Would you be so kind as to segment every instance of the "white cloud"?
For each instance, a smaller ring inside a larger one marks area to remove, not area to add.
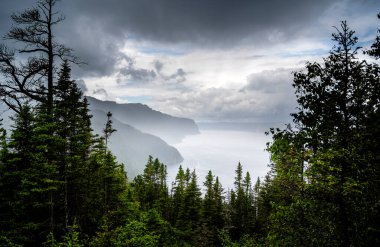
[[[83,77],[90,93],[102,88],[107,89],[107,99],[125,102],[129,98],[139,99],[144,98],[147,104],[164,112],[180,116],[189,117],[199,120],[231,120],[284,119],[296,108],[294,92],[291,86],[292,80],[291,72],[301,70],[305,65],[306,61],[322,62],[322,57],[326,57],[332,46],[331,39],[332,25],[339,25],[340,16],[346,16],[350,17],[354,27],[359,26],[364,31],[374,29],[376,21],[376,15],[372,16],[372,11],[358,14],[348,8],[352,1],[336,1],[307,27],[294,25],[291,29],[260,29],[264,39],[271,42],[244,42],[239,42],[229,46],[217,46],[213,47],[171,42],[166,43],[159,40],[130,37],[117,46],[118,58],[112,68],[112,72],[104,76]],[[298,28],[297,34],[292,37],[284,31]],[[371,40],[367,34],[365,40]],[[365,7],[357,10],[363,12]]]

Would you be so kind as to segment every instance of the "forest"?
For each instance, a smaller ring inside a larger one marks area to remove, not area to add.
[[[54,9],[56,0],[40,0],[36,6],[11,16],[14,24],[4,38],[23,44],[13,49],[0,44],[0,98],[14,113],[11,131],[0,129],[0,246],[189,246],[380,246],[380,64],[380,30],[368,49],[360,48],[358,39],[344,20],[332,35],[334,46],[322,63],[307,62],[303,71],[294,72],[293,85],[298,104],[298,112],[292,113],[293,123],[282,129],[269,129],[268,134],[274,138],[266,147],[270,155],[270,170],[264,179],[253,179],[253,174],[246,172],[240,163],[236,164],[234,188],[224,189],[217,175],[209,171],[202,185],[198,182],[196,171],[180,166],[174,181],[168,181],[166,165],[149,156],[143,173],[131,179],[108,148],[110,136],[117,133],[112,124],[112,113],[108,112],[102,135],[93,135],[91,128],[91,117],[86,99],[75,81],[71,79],[71,66],[82,62],[65,45],[56,42],[52,27],[64,20]]]

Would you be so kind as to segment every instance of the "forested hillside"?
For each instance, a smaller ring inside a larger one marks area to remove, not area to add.
[[[270,171],[263,180],[245,171],[239,162],[233,174],[235,179],[234,188],[224,188],[217,175],[210,171],[205,178],[198,178],[195,170],[180,167],[174,181],[168,181],[166,165],[149,156],[143,173],[130,180],[123,164],[118,163],[108,147],[110,138],[115,133],[111,111],[106,114],[102,135],[92,134],[88,102],[71,76],[71,66],[79,62],[69,49],[55,41],[52,27],[63,20],[54,9],[56,0],[42,0],[34,7],[12,16],[15,25],[5,36],[24,45],[14,50],[4,45],[0,46],[0,98],[14,113],[12,130],[8,134],[2,127],[0,135],[0,246],[380,246],[380,65],[380,35],[368,50],[359,47],[357,38],[346,22],[342,22],[333,35],[334,47],[322,63],[308,62],[303,70],[294,73],[294,87],[298,103],[298,112],[292,114],[294,124],[284,129],[272,129],[268,132],[274,137],[267,149],[271,156]]]

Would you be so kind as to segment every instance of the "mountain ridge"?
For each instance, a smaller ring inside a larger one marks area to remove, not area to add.
[[[90,105],[90,109],[98,109],[106,112],[111,111],[116,118],[123,123],[130,125],[140,130],[145,133],[149,133],[159,137],[168,143],[173,144],[180,142],[186,135],[200,134],[199,129],[194,120],[188,118],[176,117],[170,115],[153,109],[145,104],[137,103],[126,103],[120,104],[113,101],[102,101],[90,96],[86,96]]]
[[[119,162],[123,163],[128,174],[128,176],[132,177],[142,173],[149,156],[150,155],[161,160],[160,161],[169,166],[181,163],[183,161],[183,157],[177,149],[170,145],[160,138],[151,134],[142,132],[134,127],[121,122],[114,116],[110,119],[113,121],[113,128],[117,130],[111,136],[109,142],[109,148],[116,157]],[[107,119],[106,112],[98,109],[94,109],[90,111],[93,116],[92,123],[93,133],[101,135]]]

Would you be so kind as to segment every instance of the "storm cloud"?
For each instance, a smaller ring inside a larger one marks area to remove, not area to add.
[[[209,1],[199,0],[179,0],[175,1],[169,0],[132,0],[124,1],[120,0],[106,1],[101,0],[81,1],[70,1],[64,4],[70,7],[70,11],[75,11],[79,14],[90,19],[101,20],[104,30],[112,36],[129,35],[139,38],[171,43],[183,42],[188,43],[208,43],[213,45],[217,43],[226,45],[240,41],[257,35],[263,42],[269,41],[270,37],[277,33],[283,33],[282,38],[286,39],[293,36],[317,18],[336,1],[326,0],[313,1],[295,0],[274,0],[270,1],[264,0],[255,1],[249,0],[236,1],[224,0],[213,0]]]
[[[110,100],[132,97],[149,98],[148,104],[167,113],[204,120],[234,120],[284,118],[295,109],[295,101],[294,92],[291,86],[293,70],[298,70],[308,61],[312,61],[326,55],[331,47],[330,35],[334,30],[332,26],[339,25],[339,21],[347,19],[360,34],[364,34],[367,42],[374,36],[378,25],[376,15],[379,10],[378,0],[315,0],[243,0],[239,1],[223,0],[63,0],[57,2],[56,9],[67,18],[53,29],[58,41],[73,49],[75,54],[86,64],[72,67],[73,76],[88,95]],[[35,5],[35,1],[25,0],[2,0],[0,11],[0,35],[4,35],[11,27],[10,15],[15,12],[20,12]],[[13,45],[10,41],[4,40],[3,42]]]

